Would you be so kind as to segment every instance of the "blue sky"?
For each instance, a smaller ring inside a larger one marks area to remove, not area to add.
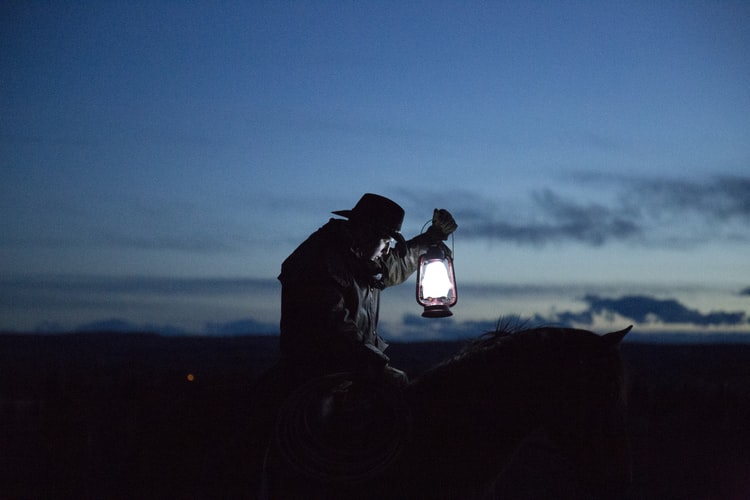
[[[417,234],[436,206],[450,209],[460,226],[454,238],[459,298],[452,320],[419,320],[412,281],[384,293],[382,327],[394,339],[439,337],[444,329],[491,324],[504,315],[603,329],[635,323],[640,330],[750,331],[750,3],[741,2],[5,2],[0,9],[0,330],[64,330],[115,319],[124,325],[200,333],[273,328],[277,325],[279,288],[275,278],[284,257],[337,210],[351,208],[364,191],[392,197],[406,209],[405,235]]]

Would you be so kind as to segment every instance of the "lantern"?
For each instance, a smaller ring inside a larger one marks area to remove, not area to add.
[[[424,307],[422,317],[435,318],[453,316],[449,308],[457,303],[457,290],[455,280],[453,264],[449,249],[443,244],[436,244],[429,247],[427,252],[420,257],[418,267],[416,297],[418,303]]]

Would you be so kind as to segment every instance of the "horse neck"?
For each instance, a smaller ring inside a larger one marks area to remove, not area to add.
[[[480,354],[466,357],[437,368],[417,380],[407,391],[407,396],[411,402],[416,432],[422,432],[426,440],[431,438],[446,441],[446,449],[455,443],[456,453],[466,450],[470,454],[487,460],[488,454],[502,460],[512,453],[526,436],[545,423],[555,391],[554,358],[549,350],[529,350],[520,345],[514,346],[509,342],[508,348],[489,350]],[[547,353],[546,358],[540,356],[540,352]]]

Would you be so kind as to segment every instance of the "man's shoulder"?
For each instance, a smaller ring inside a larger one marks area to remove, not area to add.
[[[335,254],[342,253],[347,250],[351,243],[344,221],[339,219],[330,219],[328,222],[313,233],[302,243],[294,253],[298,250],[305,252],[309,252],[323,254]]]
[[[341,220],[331,219],[328,223],[307,238],[282,264],[282,269],[279,279],[284,283],[299,280],[321,280],[332,279],[341,286],[347,286],[351,284],[353,278],[349,263],[349,244],[345,237]]]

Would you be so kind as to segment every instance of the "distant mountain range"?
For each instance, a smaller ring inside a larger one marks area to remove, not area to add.
[[[232,337],[255,336],[278,336],[278,325],[261,322],[251,319],[238,320],[224,323],[207,323],[204,330],[200,332],[193,332],[169,325],[139,324],[119,318],[113,318],[84,324],[69,330],[65,330],[54,324],[42,324],[32,332],[7,332],[5,333],[32,334],[104,333],[138,334],[149,333],[167,337],[183,336],[188,337]],[[644,330],[640,331],[636,328],[627,336],[626,341],[631,342],[659,344],[715,344],[750,343],[750,333],[723,331],[700,332],[690,331],[660,331]],[[450,342],[467,340],[478,336],[485,332],[494,330],[497,326],[496,322],[467,321],[463,322],[443,321],[426,336],[408,329],[406,333],[394,335],[384,327],[380,329],[387,341],[407,343],[427,341],[436,342]],[[540,322],[534,322],[525,326],[537,326]]]

